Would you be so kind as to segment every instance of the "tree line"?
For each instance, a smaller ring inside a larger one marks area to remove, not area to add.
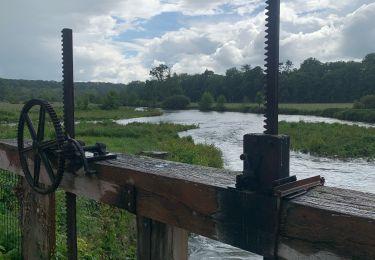
[[[204,93],[210,93],[215,100],[224,98],[228,102],[255,102],[258,94],[263,92],[265,75],[263,70],[260,66],[253,67],[247,64],[239,68],[235,67],[227,69],[224,75],[217,74],[213,71],[207,70],[199,74],[190,75],[185,73],[177,74],[171,72],[171,68],[163,63],[150,70],[151,79],[144,81],[134,81],[127,84],[118,84],[95,82],[79,82],[75,84],[77,93],[77,101],[84,105],[88,103],[96,103],[111,107],[122,105],[134,106],[138,105],[147,106],[156,106],[171,96],[181,95],[185,96],[192,102],[199,102]],[[310,103],[347,102],[352,102],[366,95],[375,94],[375,52],[365,56],[362,61],[349,61],[321,62],[314,58],[308,58],[301,63],[299,68],[295,68],[291,61],[280,64],[279,95],[280,102]],[[53,81],[0,79],[0,101],[17,102],[22,102],[31,98],[42,98],[51,101],[60,101],[62,89],[60,82]]]

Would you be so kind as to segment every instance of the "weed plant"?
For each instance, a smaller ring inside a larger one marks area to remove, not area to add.
[[[320,156],[345,159],[352,158],[363,158],[371,160],[375,158],[375,128],[366,128],[355,125],[349,125],[334,123],[335,124],[321,123],[310,123],[302,122],[294,123],[280,122],[279,127],[281,133],[289,135],[291,139],[291,149]]]

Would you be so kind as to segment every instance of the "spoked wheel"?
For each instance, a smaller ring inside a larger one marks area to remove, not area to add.
[[[56,190],[60,183],[63,175],[64,167],[64,159],[61,151],[65,140],[61,125],[54,110],[48,102],[42,100],[34,99],[25,104],[21,112],[18,127],[18,135],[17,139],[19,156],[22,168],[26,179],[30,186],[37,192],[43,194],[47,194]],[[38,121],[36,122],[31,119],[31,110],[39,109]],[[45,117],[47,113],[49,117]],[[26,140],[30,138],[32,140]]]

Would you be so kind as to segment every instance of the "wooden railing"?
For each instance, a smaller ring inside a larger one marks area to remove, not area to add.
[[[90,176],[65,173],[60,187],[66,191],[127,210],[137,215],[138,243],[138,259],[187,259],[187,244],[188,232],[193,232],[251,252],[267,255],[264,239],[266,235],[259,230],[267,230],[254,216],[260,206],[254,192],[242,191],[235,188],[237,172],[185,164],[144,157],[122,154],[118,159],[94,163],[98,174]],[[340,258],[375,259],[375,194],[361,192],[330,187],[318,187],[294,199],[282,201],[278,237],[276,244],[276,254],[279,258],[292,259],[306,258],[323,259]],[[38,259],[42,256],[47,257],[54,249],[54,195],[42,196],[31,191],[24,184],[26,204],[34,206],[23,208],[23,253],[26,259]],[[0,145],[0,168],[22,175],[15,140],[1,140]]]

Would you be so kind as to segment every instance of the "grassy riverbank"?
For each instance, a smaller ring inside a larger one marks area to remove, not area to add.
[[[280,133],[289,135],[291,139],[291,149],[320,156],[338,158],[342,159],[355,158],[375,159],[375,128],[366,128],[353,125],[318,123],[309,123],[303,122],[295,123],[279,122]]]
[[[75,119],[78,121],[90,121],[110,119],[120,119],[129,118],[161,115],[162,113],[159,109],[151,108],[146,108],[141,111],[137,111],[131,107],[119,107],[118,109],[106,110],[101,109],[96,105],[90,104],[89,108],[84,110],[76,108],[75,113]],[[23,104],[0,103],[0,122],[9,123],[14,123],[18,122],[19,117]],[[61,103],[53,103],[52,105],[59,117],[62,118],[63,112]],[[32,109],[31,118],[37,118],[38,114],[38,111]]]
[[[312,115],[333,118],[350,121],[354,121],[371,123],[375,123],[375,109],[353,109],[351,103],[280,103],[279,106],[279,114],[296,115]],[[223,110],[222,108],[218,110],[214,105],[211,110],[216,111],[242,112],[247,113],[265,113],[265,108],[254,103],[226,103]],[[188,107],[188,109],[199,109],[198,103],[191,103]]]
[[[214,167],[223,167],[222,153],[212,145],[195,144],[190,137],[178,138],[178,132],[196,128],[196,125],[154,124],[133,123],[125,126],[116,124],[109,120],[102,119],[113,117],[113,113],[121,114],[121,118],[138,117],[151,114],[154,110],[144,112],[125,109],[118,111],[104,111],[98,114],[92,114],[88,113],[88,117],[84,117],[85,113],[82,112],[83,117],[80,121],[93,120],[92,115],[95,115],[97,120],[104,120],[100,123],[82,122],[76,126],[76,137],[90,145],[98,141],[106,143],[109,150],[119,152],[137,153],[146,150],[161,150],[169,152],[167,159],[177,161]],[[135,259],[136,246],[136,233],[134,216],[122,210],[114,208],[79,197],[77,202],[78,206],[77,218],[78,224],[78,243],[80,259]],[[66,237],[64,192],[58,190],[57,195],[56,219],[57,223],[57,244],[56,259],[66,259]],[[0,139],[16,137],[16,126],[0,124]],[[0,235],[0,259],[11,251],[15,247],[16,243],[2,240]],[[0,208],[0,219],[9,213],[12,209],[4,209]],[[0,225],[0,234],[4,234],[5,227]],[[20,258],[16,256],[14,260]]]
[[[312,113],[317,111],[321,111],[327,109],[347,109],[352,107],[352,103],[279,103],[279,111],[297,111],[310,112]],[[263,110],[263,106],[259,106],[258,104],[254,103],[225,103],[225,111],[236,112],[255,112]],[[199,109],[198,103],[192,103],[187,107],[190,109]],[[212,110],[216,110],[215,105],[212,108]]]

